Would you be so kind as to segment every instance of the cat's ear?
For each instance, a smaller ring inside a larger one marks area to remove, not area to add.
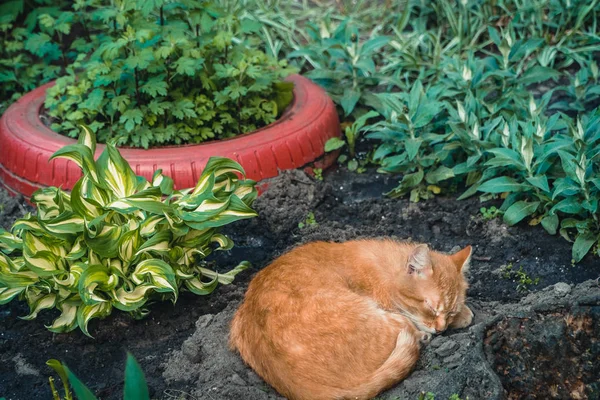
[[[409,256],[407,266],[407,272],[410,274],[415,274],[429,276],[433,273],[432,268],[428,245],[424,244],[420,244],[414,248]]]
[[[465,248],[450,256],[457,268],[458,272],[466,272],[469,268],[471,259],[472,251],[472,246],[465,246]]]

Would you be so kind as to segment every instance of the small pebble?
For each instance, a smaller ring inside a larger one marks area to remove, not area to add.
[[[240,386],[247,386],[247,383],[236,373],[235,373],[231,376],[230,381],[231,383]]]
[[[557,295],[561,296],[565,296],[571,292],[571,288],[568,284],[563,282],[559,282],[554,285],[554,290]]]

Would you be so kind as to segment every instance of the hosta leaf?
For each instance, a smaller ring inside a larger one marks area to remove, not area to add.
[[[117,256],[118,252],[118,242],[123,230],[122,226],[112,225],[105,225],[99,233],[94,236],[90,234],[91,227],[90,224],[84,232],[84,238],[86,243],[89,248],[104,258],[112,258]]]
[[[215,216],[205,221],[196,223],[191,221],[184,222],[189,226],[194,229],[202,230],[203,229],[222,226],[238,220],[250,218],[257,216],[256,212],[242,201],[237,196],[233,195],[230,199],[229,207]]]
[[[123,234],[119,240],[119,258],[123,261],[127,263],[131,262],[135,255],[139,247],[141,242],[141,238],[138,230],[132,230]]]
[[[213,197],[205,200],[194,209],[189,211],[179,211],[178,216],[184,221],[196,222],[194,223],[205,221],[210,218],[220,213],[229,208],[230,204],[230,198],[222,200],[217,199]]]
[[[83,232],[84,222],[83,218],[76,214],[70,211],[67,211],[55,218],[42,224],[45,229],[50,232],[60,234],[77,234]]]
[[[238,197],[246,204],[250,206],[257,197],[258,192],[255,186],[257,182],[250,180],[245,180],[239,184],[237,189],[232,193]]]
[[[503,219],[509,225],[513,225],[519,222],[526,217],[530,216],[536,211],[540,204],[540,202],[534,202],[518,201],[513,204],[505,211]]]
[[[24,251],[24,259],[28,267],[34,272],[41,276],[49,276],[61,273],[64,269],[64,264],[62,258],[50,251],[43,250],[33,253],[28,251]]]
[[[134,290],[129,291],[122,287],[118,289],[114,292],[112,305],[116,308],[122,311],[132,311],[137,309],[144,305],[147,301],[148,292],[152,290],[154,286],[149,284],[136,286]]]
[[[156,215],[158,216],[153,216],[148,218],[143,221],[140,227],[140,234],[144,237],[153,236],[157,231],[158,225],[166,221],[165,217]]]
[[[205,268],[200,268],[200,270],[204,276],[214,279],[216,277],[219,283],[224,284],[229,284],[233,282],[235,276],[239,273],[247,269],[251,266],[249,262],[245,261],[242,262],[230,271],[224,274],[220,274]]]
[[[243,177],[245,174],[244,169],[236,162],[230,159],[221,157],[210,157],[210,158],[202,172],[201,178],[206,175],[213,174],[218,177],[224,174],[233,173],[240,173]]]
[[[82,304],[78,307],[77,312],[77,321],[78,325],[82,331],[86,336],[92,337],[89,333],[87,327],[90,320],[94,318],[103,318],[109,315],[112,309],[111,303],[106,302],[89,305]]]
[[[15,250],[21,250],[23,242],[20,238],[10,233],[0,229],[0,249],[7,253],[10,253]]]
[[[169,177],[162,174],[162,170],[160,169],[154,173],[152,180],[152,186],[156,187],[160,187],[161,193],[168,196],[173,193],[173,188],[174,184],[173,180]]]
[[[92,156],[95,154],[96,148],[96,135],[88,126],[82,125],[81,128],[81,132],[78,138],[78,143],[85,146],[89,148]]]
[[[109,269],[102,265],[91,265],[84,269],[79,279],[78,290],[80,296],[85,305],[92,305],[109,301],[108,299],[99,295],[96,290],[103,292],[107,292],[112,290],[119,284],[119,280],[118,276],[110,274]]]
[[[98,180],[96,166],[94,162],[93,154],[88,146],[84,144],[74,144],[65,146],[58,150],[50,157],[50,161],[56,158],[61,158],[69,160],[73,162],[87,174],[90,174],[91,179],[96,183]]]
[[[74,213],[78,215],[79,217],[87,219],[93,219],[97,217],[102,214],[102,209],[101,205],[97,201],[93,199],[89,199],[84,196],[82,192],[82,185],[84,185],[89,178],[85,177],[76,182],[72,190],[71,195],[71,205]]]
[[[587,254],[594,244],[598,242],[598,233],[587,232],[585,233],[578,234],[573,245],[572,252],[572,257],[575,262],[581,261],[586,254]]]
[[[134,173],[130,166],[113,145],[108,144],[97,162],[98,166],[98,172],[101,179],[117,198],[127,197],[133,195],[135,191],[137,181]]]
[[[170,231],[160,231],[150,238],[143,242],[144,243],[140,246],[135,254],[136,257],[140,254],[151,251],[160,252],[165,252],[170,250],[169,244],[172,239],[172,235]]]
[[[18,220],[13,224],[12,231],[21,236],[22,236],[24,231],[29,231],[37,235],[42,234],[45,232],[40,223],[38,217],[30,214],[29,213],[26,217]],[[14,242],[13,245],[19,245],[19,247],[15,247],[11,249],[22,249],[22,240],[15,236],[17,238],[17,242]],[[2,236],[0,233],[0,248],[3,248],[2,241]],[[6,248],[5,252],[10,252],[9,250],[8,243],[5,243]]]
[[[205,282],[200,279],[202,278],[195,277],[197,278],[188,279],[184,280],[186,288],[195,294],[200,295],[207,295],[211,293],[215,290],[218,285],[218,276],[215,274],[209,282]]]
[[[36,318],[39,312],[46,309],[54,308],[56,304],[58,299],[56,294],[48,294],[37,299],[32,303],[29,304],[30,308],[30,313],[26,316],[20,318],[26,320],[31,320]]]
[[[234,243],[231,239],[224,235],[220,234],[216,234],[211,237],[210,241],[219,244],[219,246],[218,250],[229,250],[234,247]]]
[[[139,285],[143,283],[151,283],[157,292],[169,292],[174,294],[174,300],[176,300],[178,295],[177,284],[174,271],[170,265],[163,261],[158,259],[149,259],[141,262],[137,265],[133,273],[131,274],[131,278],[135,283]]]
[[[6,304],[22,293],[26,288],[24,287],[9,288],[7,287],[0,287],[0,305]]]

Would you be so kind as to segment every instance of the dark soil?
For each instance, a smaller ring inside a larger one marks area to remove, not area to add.
[[[494,360],[494,367],[508,393],[508,399],[536,398],[541,399],[600,399],[600,393],[600,310],[599,306],[576,307],[560,312],[538,314],[533,318],[505,318],[489,331],[485,343],[493,348]]]
[[[76,331],[69,334],[52,334],[43,327],[51,321],[52,313],[45,313],[33,321],[24,321],[17,318],[27,314],[26,304],[16,301],[0,307],[0,395],[10,399],[50,399],[47,377],[52,373],[45,363],[51,357],[63,361],[102,399],[120,399],[126,350],[134,354],[145,371],[153,398],[162,399],[178,398],[181,390],[199,399],[265,399],[279,397],[226,348],[227,325],[253,274],[288,249],[300,243],[316,240],[341,241],[361,237],[388,236],[430,243],[435,250],[449,251],[457,246],[474,245],[475,257],[470,272],[470,303],[477,317],[473,329],[447,333],[437,338],[425,349],[417,370],[385,398],[413,398],[422,390],[437,393],[441,399],[455,393],[474,399],[500,397],[497,387],[500,382],[483,354],[483,337],[490,318],[496,318],[496,308],[507,304],[520,305],[528,291],[517,291],[517,282],[504,278],[503,267],[510,263],[517,269],[521,266],[531,278],[540,278],[538,285],[529,286],[530,291],[539,291],[561,281],[573,284],[597,278],[600,273],[600,260],[590,255],[580,265],[572,266],[570,244],[559,237],[546,234],[542,228],[525,225],[506,227],[499,221],[483,221],[479,215],[479,199],[458,201],[453,197],[439,197],[419,203],[384,198],[381,194],[394,187],[398,180],[371,171],[360,175],[337,170],[326,174],[324,182],[316,181],[300,171],[288,172],[272,180],[267,190],[255,203],[260,217],[231,225],[224,230],[237,244],[232,251],[215,255],[214,260],[225,268],[245,259],[253,263],[253,269],[240,275],[234,284],[220,287],[212,295],[203,297],[183,294],[176,305],[161,303],[152,305],[149,318],[137,321],[118,311],[107,318],[90,324],[91,339]],[[27,209],[22,202],[7,198],[6,193],[0,189],[0,204],[6,205],[0,216],[0,225],[7,227]],[[318,224],[299,229],[298,223],[304,220],[309,212],[314,212]],[[502,378],[508,392],[512,394],[511,378]],[[515,386],[517,393],[526,393],[531,388]],[[445,354],[448,347],[457,348],[450,354]],[[597,318],[594,332],[599,335]],[[500,355],[498,365],[504,365]]]

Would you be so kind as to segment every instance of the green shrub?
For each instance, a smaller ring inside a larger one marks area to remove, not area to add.
[[[227,284],[232,282],[236,274],[246,268],[246,262],[226,273],[216,273],[201,261],[214,250],[228,250],[234,245],[230,239],[218,233],[219,227],[241,219],[254,217],[256,213],[250,207],[257,194],[254,181],[237,179],[244,172],[240,165],[228,159],[214,157],[209,160],[195,188],[173,191],[173,181],[158,170],[150,181],[136,175],[114,146],[109,144],[97,161],[92,160],[96,144],[94,134],[86,128],[77,143],[58,150],[53,157],[65,158],[77,164],[84,173],[69,194],[55,187],[38,190],[31,198],[38,210],[37,215],[29,215],[15,222],[11,232],[0,232],[0,305],[18,297],[27,300],[31,313],[23,319],[31,320],[43,309],[58,308],[62,313],[47,329],[56,332],[68,332],[78,327],[88,336],[87,326],[90,319],[107,316],[114,308],[131,313],[136,318],[149,312],[142,307],[150,300],[168,298],[175,302],[182,287],[199,295],[211,294],[218,283]]]
[[[102,143],[113,140],[119,145],[141,147],[202,142],[207,140],[227,138],[259,128],[275,121],[292,99],[293,84],[280,80],[291,72],[285,61],[279,62],[255,47],[260,42],[254,33],[262,27],[258,22],[240,19],[219,8],[217,2],[199,1],[166,1],[152,2],[139,0],[99,6],[92,14],[92,19],[104,21],[98,47],[87,60],[79,60],[70,66],[67,76],[58,79],[55,86],[49,89],[45,105],[53,122],[51,126],[57,132],[74,137],[78,135],[77,125],[87,123]]]
[[[83,28],[89,23],[83,2],[34,0],[28,3],[22,0],[11,0],[0,5],[0,114],[9,104],[23,94],[59,76],[78,55],[89,51],[96,37]],[[74,26],[82,29],[86,34],[75,39],[71,33]]]
[[[347,149],[341,160],[358,157],[347,164],[349,169],[362,171],[366,161],[373,161],[381,172],[402,174],[402,181],[388,195],[395,197],[409,195],[412,202],[431,197],[445,188],[467,187],[460,199],[479,194],[483,200],[498,197],[505,199],[499,211],[506,223],[511,225],[527,219],[531,225],[540,224],[551,234],[559,233],[573,244],[573,261],[580,261],[600,240],[598,202],[600,198],[600,173],[598,159],[600,152],[599,122],[600,74],[596,59],[600,49],[600,41],[595,33],[600,13],[600,2],[580,0],[563,3],[549,0],[531,3],[510,0],[474,2],[470,1],[443,0],[430,4],[414,1],[403,2],[397,13],[377,4],[346,15],[329,9],[322,18],[307,19],[310,10],[286,9],[280,4],[278,10],[305,23],[286,24],[260,7],[246,11],[251,15],[255,12],[270,22],[263,35],[281,51],[293,49],[287,57],[299,62],[310,76],[325,87],[342,107],[342,117],[350,117],[361,126],[343,138],[327,141],[326,150]],[[366,154],[355,154],[359,134],[374,141]],[[365,121],[375,110],[382,118]]]

